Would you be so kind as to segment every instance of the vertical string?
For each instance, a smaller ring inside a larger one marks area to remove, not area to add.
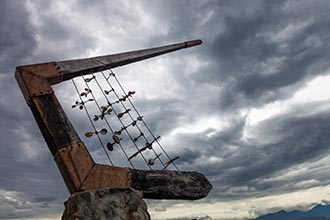
[[[129,137],[133,143],[135,147],[138,151],[140,150],[135,142],[133,137],[132,137],[130,133],[122,121],[118,116],[118,114],[114,108],[113,107],[113,111]],[[110,102],[108,98],[105,94],[101,86],[97,80],[96,81],[96,77],[95,76],[95,80],[102,93],[106,99],[109,104]],[[141,151],[140,154],[148,167],[152,170],[152,167],[151,167],[146,159],[142,153]],[[107,80],[109,87],[110,85],[110,89],[111,88],[118,99],[119,100],[119,96],[118,95],[114,89],[108,81]],[[131,161],[125,151],[125,154],[127,158],[127,159],[131,164]],[[125,110],[127,110],[125,106],[122,101],[119,101],[121,103]],[[132,117],[130,118],[133,120],[135,120]],[[137,124],[134,126],[138,126]],[[101,72],[102,74],[104,73],[102,72]],[[128,113],[130,116],[129,112]],[[113,131],[112,133],[114,133]]]
[[[158,140],[159,137],[155,137],[151,130],[145,122],[130,98],[131,92],[127,93],[111,69],[110,70],[109,78],[105,76],[104,72],[100,71],[109,86],[111,90],[118,99],[113,103],[111,103],[108,97],[94,74],[92,74],[92,78],[88,79],[83,76],[81,76],[83,80],[87,87],[85,90],[89,92],[93,99],[83,101],[82,97],[79,93],[78,87],[72,78],[72,82],[78,95],[80,99],[81,103],[78,103],[85,111],[97,137],[111,165],[114,165],[106,148],[104,144],[99,135],[99,131],[97,131],[94,123],[89,112],[84,104],[89,101],[94,101],[98,109],[101,113],[101,115],[95,115],[102,119],[100,120],[104,120],[113,135],[114,135],[122,135],[118,132],[125,131],[130,139],[133,143],[137,151],[130,158],[121,143],[116,141],[113,136],[115,143],[112,144],[118,144],[132,168],[135,168],[131,160],[133,158],[137,155],[140,154],[147,166],[152,170],[152,164],[150,164],[145,157],[143,152],[148,149],[152,150],[155,156],[153,160],[158,159],[163,167],[163,170],[166,170],[168,166],[172,164],[179,172],[179,169],[174,162],[178,157],[172,159],[165,150]],[[111,109],[115,115],[122,126],[119,131],[115,131],[114,130],[107,119],[106,115],[111,113],[110,112],[106,113],[104,111],[105,106],[100,106],[88,83],[89,82],[94,79],[98,87],[101,91],[104,97],[107,101],[107,108]],[[119,114],[127,114],[133,122],[125,126],[124,122],[121,119],[121,117],[112,106],[112,105],[120,103],[126,112]],[[125,96],[121,99],[110,82],[110,76],[113,76],[117,84]],[[167,158],[168,162],[164,163],[160,156],[162,153],[158,154],[152,146],[153,143],[156,143]],[[137,121],[141,121],[153,139],[150,143],[147,138],[138,124]],[[137,115],[139,117],[135,120],[129,110],[123,102],[127,99]],[[135,138],[133,138],[128,129],[129,126],[135,126],[141,134]],[[141,137],[146,141],[146,145],[140,149],[136,142]]]
[[[102,71],[101,72],[102,74],[105,79],[112,90],[113,89],[115,91],[112,85],[111,84]],[[138,124],[136,126],[140,133],[140,134],[143,133],[141,128],[140,128]],[[157,157],[158,154],[157,153],[152,147],[151,149],[156,157]],[[164,168],[165,166],[165,165],[159,156],[158,158],[161,163]],[[129,111],[128,114],[132,121],[133,119],[134,121],[134,119]],[[126,112],[127,110],[127,109],[125,105],[124,105],[122,101],[121,103],[122,105],[125,110]],[[146,142],[148,142],[147,138],[143,135],[143,139],[144,138]],[[119,99],[119,97],[117,93],[116,92],[113,94],[115,94],[118,99]],[[138,114],[138,116],[142,118],[142,116]],[[142,151],[139,153],[143,155]],[[133,139],[132,141],[135,143]],[[152,138],[156,139],[155,137]],[[113,73],[112,73],[113,75],[115,74]],[[143,121],[143,120],[144,119],[140,120]],[[128,97],[127,98],[128,100]],[[148,164],[149,166],[149,163]]]
[[[83,107],[86,113],[93,128],[96,135],[97,136],[100,143],[102,147],[105,152],[108,159],[111,165],[113,165],[113,163],[109,155],[106,150],[104,145],[97,131],[93,122],[87,109],[85,105],[84,107]],[[83,106],[84,104],[84,102],[81,97],[79,93],[79,91],[75,82],[73,79],[71,79],[77,93],[79,97],[82,104]],[[94,100],[95,102],[95,99],[93,96]]]
[[[110,124],[105,116],[104,115],[104,119],[106,123],[112,134],[114,134],[114,131],[110,125]],[[97,100],[93,94],[92,92],[91,94],[92,96],[95,101],[96,104],[100,112],[102,113],[101,106],[99,105]],[[122,143],[118,143],[118,144],[126,157],[127,159],[128,157],[128,156],[126,152],[121,144]],[[90,87],[86,81],[84,76],[82,76],[83,79],[88,89],[90,89]],[[134,166],[132,162],[130,160],[129,162],[132,168],[134,168]],[[97,83],[99,85],[97,81],[95,76],[92,73],[92,75],[94,79]],[[99,86],[99,87],[105,97],[105,93],[104,95],[102,88]],[[108,98],[107,101],[109,102]],[[113,111],[115,112],[114,108]],[[108,154],[107,150],[106,153]]]
[[[111,74],[114,78],[124,94],[125,95],[135,111],[139,117],[141,117],[140,113],[137,110],[135,106],[127,95],[126,91],[124,89],[119,81],[116,76],[111,69],[109,70]],[[170,162],[172,160],[171,158],[164,149],[160,143],[154,135],[148,126],[142,118],[142,121],[144,125],[148,131],[154,139],[157,144],[164,153]],[[179,169],[174,162],[175,161],[172,161],[172,165],[179,171]],[[105,78],[103,71],[102,73]],[[109,84],[111,86],[108,80],[107,81]]]

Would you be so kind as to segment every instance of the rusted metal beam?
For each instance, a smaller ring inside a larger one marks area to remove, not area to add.
[[[65,183],[68,189],[71,194],[80,191],[84,183],[94,167],[95,163],[89,153],[83,142],[64,148],[60,149],[56,155],[55,155],[54,159],[61,173]]]
[[[140,191],[143,191],[144,198],[155,199],[179,199],[194,200],[204,198],[209,193],[212,188],[212,186],[202,173],[194,172],[163,171],[145,170],[141,170],[118,167],[94,163],[83,143],[82,143],[66,148],[61,149],[55,158],[55,160],[61,172],[67,186],[71,194],[80,191],[84,191],[105,188],[133,188]]]
[[[18,67],[17,69],[20,73],[24,68],[24,71],[29,73],[46,79],[51,85],[59,83],[77,76],[89,74],[125,65],[171,52],[178,50],[195,46],[200,44],[203,42],[200,40],[194,40],[160,47],[158,47],[115,54],[111,55],[99,56],[91,58],[70,60],[64,61],[52,62],[30,65]]]
[[[81,141],[78,135],[70,122],[67,117],[65,113],[54,94],[46,94],[30,98],[30,106],[31,110],[42,133],[53,156],[55,156],[58,151],[63,148],[69,147],[76,144],[80,143]]]
[[[83,191],[104,188],[131,188],[132,184],[131,179],[132,173],[131,169],[100,164],[96,164],[91,171],[81,187],[82,192]]]
[[[56,62],[60,68],[60,69],[63,74],[63,79],[66,80],[72,78],[77,75],[83,75],[101,71],[129,64],[135,62],[150,58],[182,49],[195,46],[200,44],[203,42],[200,40],[194,40],[181,43],[147,49],[128,52],[110,55],[100,56],[91,58],[72,60]]]

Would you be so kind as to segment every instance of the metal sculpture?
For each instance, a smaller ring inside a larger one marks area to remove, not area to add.
[[[180,157],[170,158],[158,142],[159,136],[155,137],[147,126],[148,133],[150,131],[152,139],[146,137],[145,131],[140,129],[139,124],[144,123],[143,116],[139,114],[130,99],[136,91],[125,92],[120,84],[124,94],[120,96],[110,83],[109,88],[104,89],[100,86],[97,78],[94,73],[107,70],[111,70],[108,77],[102,72],[103,79],[107,81],[112,77],[120,83],[111,69],[156,56],[201,44],[201,39],[186,42],[148,49],[91,58],[36,64],[17,67],[15,76],[20,87],[59,169],[70,193],[94,189],[107,188],[132,188],[143,191],[144,198],[159,199],[187,199],[191,200],[203,198],[208,194],[212,187],[203,174],[196,172],[184,172],[177,170],[167,170],[168,166],[172,165],[176,167],[174,162]],[[94,130],[85,132],[84,136],[88,138],[97,137],[105,150],[113,152],[116,146],[120,146],[132,168],[115,167],[106,151],[111,165],[99,164],[95,163],[85,145],[80,138],[60,104],[51,86],[71,79],[80,99],[72,105],[73,109],[85,110],[92,124]],[[135,152],[129,156],[122,146],[122,132],[127,134],[136,148]],[[99,104],[89,84],[93,82],[97,83],[107,101],[104,105]],[[150,170],[143,170],[135,169],[132,162],[138,155],[142,156]],[[99,113],[90,116],[86,106],[93,102],[98,106]],[[74,77],[82,77],[86,85],[81,92],[74,81]],[[109,124],[107,117],[115,117],[122,126],[116,129]],[[105,120],[108,128],[98,128],[93,124]],[[101,137],[111,134],[112,140],[103,145]],[[154,152],[154,157],[146,159],[142,153],[149,150]],[[158,161],[163,165],[163,170],[153,170],[152,166]],[[154,150],[153,144],[159,144],[163,152],[159,153]],[[128,131],[135,127],[138,133],[134,136]],[[167,156],[168,161],[164,162],[160,159],[163,154]],[[129,108],[123,103],[128,101],[133,107]],[[136,111],[138,116],[134,118],[130,113]],[[122,105],[122,110],[118,111],[117,105]],[[115,99],[111,100],[109,95],[114,95]],[[129,120],[125,125],[124,118]],[[142,139],[146,141],[143,145]]]

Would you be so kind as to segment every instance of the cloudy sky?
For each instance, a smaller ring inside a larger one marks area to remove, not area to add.
[[[153,219],[208,215],[216,219],[251,218],[272,211],[296,209],[306,209],[318,203],[329,204],[330,176],[330,85],[330,5],[330,1],[209,1],[205,0],[175,1],[128,0],[108,1],[63,0],[49,1],[0,0],[0,91],[2,95],[0,102],[0,147],[1,151],[0,168],[0,219],[59,219],[64,208],[63,203],[69,195],[57,168],[14,78],[15,67],[19,65],[102,55],[152,47],[195,39],[203,39],[202,45],[113,70],[126,88],[137,92],[133,100],[156,135],[162,135],[161,142],[171,156],[181,155],[177,164],[181,170],[195,170],[204,173],[215,187],[207,198],[197,201],[147,201]],[[70,109],[71,96],[64,86],[56,89]]]

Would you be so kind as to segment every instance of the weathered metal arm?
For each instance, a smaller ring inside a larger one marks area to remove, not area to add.
[[[117,67],[157,56],[167,53],[201,44],[202,42],[200,39],[191,41],[175,44],[159,47],[141,50],[110,55],[100,56],[92,58],[72,60],[57,62],[58,65],[63,74],[63,80],[66,80],[78,75],[90,74],[90,73],[102,71],[108,69]]]
[[[30,108],[65,181],[70,193],[86,190],[104,188],[123,188],[132,187],[144,191],[146,198],[163,199],[198,199],[206,196],[212,187],[211,185],[203,175],[195,172],[181,172],[169,171],[160,173],[159,171],[143,171],[97,164],[93,160],[84,144],[73,127],[56,97],[51,87],[51,85],[70,79],[74,77],[124,65],[181,49],[201,44],[202,40],[195,40],[182,43],[149,49],[84,59],[38,64],[17,67],[15,75],[22,92]],[[169,193],[172,189],[176,189]]]

